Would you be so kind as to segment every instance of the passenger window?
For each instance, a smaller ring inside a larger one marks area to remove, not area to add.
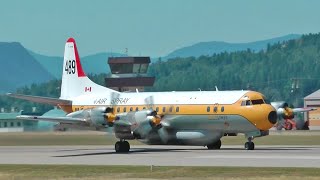
[[[14,126],[14,122],[11,122],[10,125],[12,128]]]
[[[4,122],[4,127],[7,127],[7,122]]]
[[[162,109],[162,112],[165,112],[166,110],[166,108],[164,106]]]
[[[207,108],[207,112],[210,112],[210,107],[208,106]]]
[[[224,112],[224,106],[221,107],[221,112]]]
[[[117,107],[117,111],[119,114],[120,110],[120,107]]]
[[[126,107],[124,107],[123,110],[123,112],[126,112]]]
[[[130,107],[130,111],[133,111],[133,107]]]
[[[21,122],[17,122],[17,126],[20,127],[21,126]]]
[[[156,112],[159,112],[159,107],[156,107]]]
[[[176,112],[179,112],[179,107],[176,107]]]
[[[214,112],[217,113],[218,109],[217,107],[214,107]]]
[[[242,101],[241,104],[241,106],[246,106],[246,101]]]
[[[139,111],[139,109],[140,108],[136,107],[135,111]]]
[[[250,100],[246,100],[246,106],[248,106],[252,105]]]

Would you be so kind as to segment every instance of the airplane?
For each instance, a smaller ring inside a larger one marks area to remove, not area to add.
[[[65,45],[61,90],[60,98],[52,98],[9,93],[7,95],[11,97],[57,106],[69,114],[65,116],[59,117],[33,116],[23,115],[17,117],[18,119],[56,122],[65,127],[72,128],[99,130],[105,130],[112,127],[115,135],[119,140],[115,144],[115,152],[130,152],[130,146],[128,140],[135,139],[147,144],[156,145],[186,145],[205,146],[209,149],[220,149],[221,145],[221,139],[225,134],[243,133],[248,140],[244,145],[245,149],[250,150],[255,150],[253,138],[269,135],[269,130],[277,121],[277,112],[271,104],[266,103],[265,96],[259,92],[246,90],[232,91],[202,91],[160,92],[120,92],[104,87],[93,82],[88,78],[83,70],[75,41],[73,38],[69,38]]]
[[[284,128],[286,130],[298,129],[302,129],[307,128],[305,122],[298,121],[297,123],[294,119],[295,115],[295,114],[300,113],[312,111],[316,110],[318,109],[313,107],[295,108],[290,108],[287,102],[282,101],[278,101],[276,102],[271,102],[271,104],[276,110],[278,117],[278,121],[276,125],[277,130],[280,130]]]

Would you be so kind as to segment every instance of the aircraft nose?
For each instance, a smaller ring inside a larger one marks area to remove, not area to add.
[[[270,123],[275,124],[277,121],[277,115],[276,111],[271,111],[268,116],[268,119]]]

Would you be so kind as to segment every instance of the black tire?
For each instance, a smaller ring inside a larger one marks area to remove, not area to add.
[[[219,139],[215,144],[215,149],[220,149],[221,147],[221,140]]]
[[[123,152],[129,152],[130,148],[130,143],[129,145],[128,141],[124,141],[122,142],[123,148]]]
[[[245,149],[248,150],[254,150],[255,146],[253,142],[246,142],[245,145]]]
[[[207,147],[207,149],[211,150],[214,149],[214,144],[208,144]]]
[[[289,122],[285,129],[286,130],[292,130],[292,124],[290,123]]]
[[[221,147],[221,141],[219,138],[219,140],[211,144],[208,144],[207,147],[209,150],[216,149],[220,149]]]
[[[250,144],[250,150],[254,150],[255,148],[255,144],[252,142],[248,143]]]
[[[122,143],[119,141],[118,140],[115,144],[115,150],[117,153],[122,152]]]

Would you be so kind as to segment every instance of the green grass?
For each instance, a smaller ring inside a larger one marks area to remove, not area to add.
[[[0,165],[0,179],[125,179],[129,178],[166,179],[238,179],[320,179],[320,169],[316,168],[269,168],[235,167],[172,167],[168,166],[164,167],[153,167],[151,172],[151,167],[147,166],[96,166],[74,165]]]
[[[22,146],[45,145],[113,145],[118,140],[112,135],[107,135],[104,133],[80,132],[52,132],[48,133],[0,133],[0,146]],[[281,134],[271,135],[264,137],[255,138],[254,141],[256,145],[320,145],[320,133],[310,135],[306,134],[296,133],[298,134]],[[222,145],[243,145],[247,141],[243,135],[236,136],[222,137]],[[136,145],[142,144],[134,139],[129,144]]]

